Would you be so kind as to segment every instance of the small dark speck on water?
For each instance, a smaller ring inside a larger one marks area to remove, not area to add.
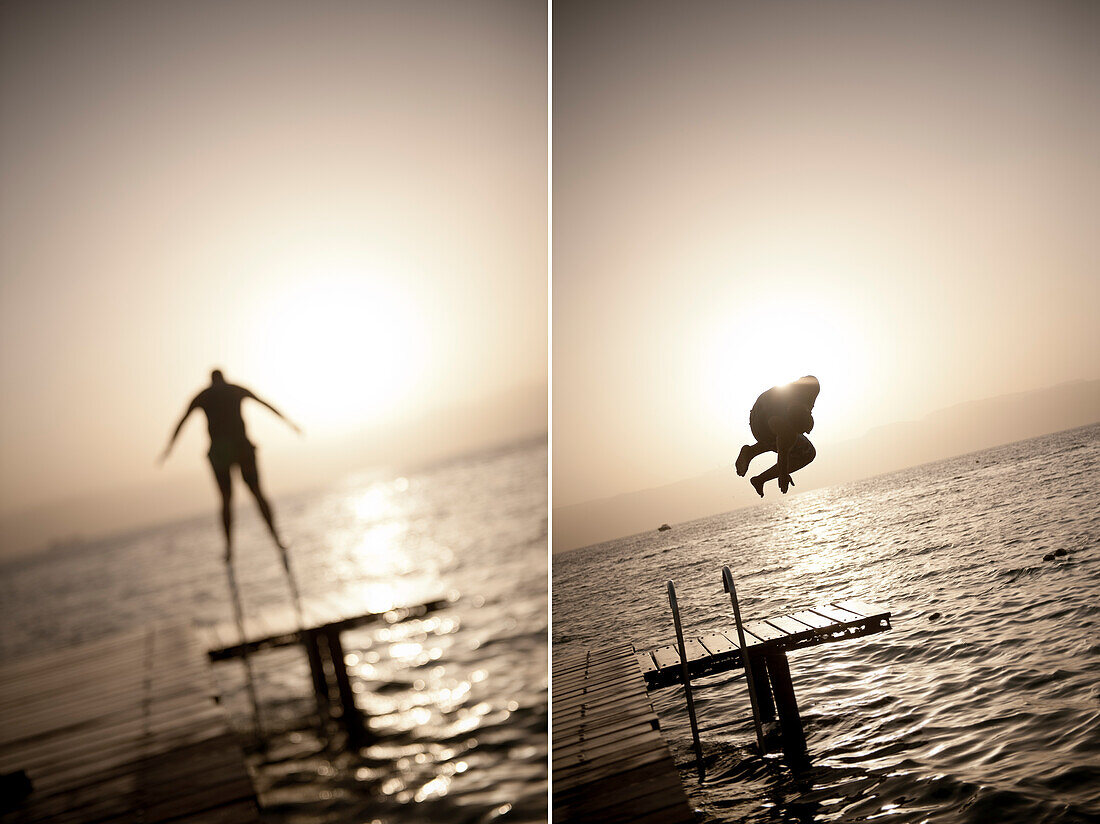
[[[1055,553],[1048,553],[1043,556],[1043,560],[1046,561],[1053,561],[1055,557]]]
[[[1053,554],[1057,557],[1063,557],[1068,554],[1067,550],[1063,548],[1058,548]]]
[[[931,621],[937,620],[942,616],[940,612],[934,612],[929,616],[929,620],[933,620]]]

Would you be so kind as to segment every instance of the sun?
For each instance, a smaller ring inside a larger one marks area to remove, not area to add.
[[[375,272],[352,270],[316,272],[289,282],[261,303],[252,334],[249,375],[255,375],[255,384],[287,415],[300,421],[309,431],[329,434],[356,428],[399,414],[418,384],[425,366],[424,328],[412,303],[391,280]]]
[[[764,301],[741,307],[721,323],[704,332],[702,347],[702,380],[699,388],[715,420],[727,428],[730,420],[745,419],[758,395],[770,387],[787,383],[805,375],[816,375],[822,386],[815,409],[815,420],[828,422],[822,430],[846,436],[849,428],[858,426],[852,417],[868,389],[868,369],[871,357],[858,326],[839,307],[823,306],[820,302]]]

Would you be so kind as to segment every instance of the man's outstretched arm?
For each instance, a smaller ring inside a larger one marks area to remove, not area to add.
[[[193,411],[198,408],[197,400],[197,396],[192,400],[187,409],[181,417],[173,432],[167,445],[163,452],[158,459],[158,463],[163,463],[168,456],[186,420]]]
[[[244,390],[247,392],[247,396],[259,402],[271,411],[290,426],[297,434],[302,434],[301,428],[295,423],[289,419],[270,403],[263,399],[257,396],[249,390]]]

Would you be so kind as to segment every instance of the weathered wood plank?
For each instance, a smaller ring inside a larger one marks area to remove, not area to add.
[[[653,656],[658,668],[663,669],[675,666],[679,666],[680,662],[679,652],[674,645],[667,645],[653,650]]]
[[[833,605],[813,606],[812,611],[839,624],[845,624],[863,621],[863,617],[857,614]]]
[[[641,669],[648,663],[655,669],[662,659],[635,655],[633,649],[614,648],[612,654],[605,651],[575,659],[569,671],[553,670],[553,808],[555,822],[621,822],[645,820],[691,821],[691,815],[674,765],[659,732],[659,726],[646,692]],[[694,654],[707,654],[706,648],[698,641],[693,648]],[[630,780],[633,775],[643,775],[645,780]],[[610,788],[618,791],[609,803]],[[593,673],[595,662],[603,664]]]
[[[744,624],[743,629],[747,634],[751,635],[765,643],[785,638],[788,634],[764,621],[752,621]]]
[[[836,622],[809,610],[804,610],[792,614],[791,617],[816,629],[825,629],[833,626]]]
[[[864,617],[875,617],[889,614],[889,610],[884,607],[867,603],[857,600],[845,600],[834,602],[835,606],[858,614]]]
[[[719,655],[733,652],[739,649],[737,643],[721,633],[711,633],[699,639],[711,655]]]
[[[35,790],[16,810],[0,817],[0,822],[58,822],[187,821],[201,813],[211,820],[258,821],[255,799],[239,747],[230,733],[224,713],[210,698],[211,680],[205,652],[187,628],[157,625],[117,638],[0,667],[0,707],[19,700],[24,705],[0,730],[0,769],[26,769]],[[221,819],[220,809],[231,811]]]

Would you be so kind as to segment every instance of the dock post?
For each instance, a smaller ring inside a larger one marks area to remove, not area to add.
[[[765,661],[772,686],[779,718],[784,752],[791,761],[805,760],[807,747],[804,733],[794,693],[788,660],[784,650],[776,650],[765,653]]]
[[[734,615],[743,664],[746,672],[746,681],[748,688],[756,736],[761,753],[766,752],[756,690],[756,679],[754,678],[751,661],[751,657],[748,653],[734,581],[728,566],[723,566],[722,573],[725,588],[730,594]]]
[[[341,642],[339,628],[331,627],[326,630],[325,634],[334,671],[342,711],[341,720],[348,737],[348,742],[353,749],[364,746],[368,740],[368,735],[362,714],[356,705],[346,666],[345,655]]]
[[[691,686],[689,669],[675,589],[672,581],[667,581],[667,588],[668,596],[674,622],[680,659],[690,725],[697,764],[701,782],[705,776],[705,769]]]
[[[752,674],[760,718],[762,724],[774,721],[776,717],[776,709],[771,690],[764,658],[757,654],[753,654]]]
[[[331,712],[331,705],[328,678],[319,644],[322,639],[321,633],[313,630],[306,630],[302,636],[310,668],[311,678],[317,706],[319,728],[324,734]]]

